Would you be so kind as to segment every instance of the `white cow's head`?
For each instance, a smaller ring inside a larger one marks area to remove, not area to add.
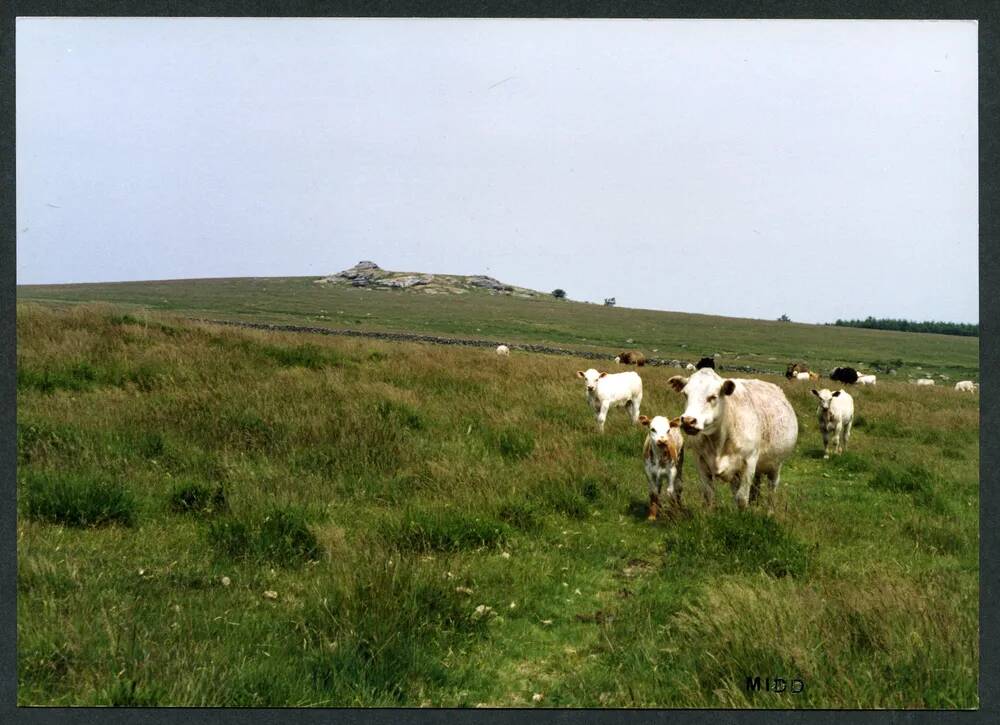
[[[663,416],[656,416],[651,419],[644,415],[640,415],[638,420],[640,424],[649,428],[649,436],[652,442],[662,448],[667,447],[669,429],[681,426],[681,421],[680,417],[669,420]]]
[[[597,384],[599,379],[607,375],[607,372],[600,372],[592,368],[585,371],[577,371],[576,374],[579,377],[584,379],[586,383],[587,392],[592,392],[596,391]]]
[[[829,389],[822,389],[818,391],[814,389],[810,392],[818,398],[820,402],[820,406],[822,410],[828,410],[833,399],[841,394],[842,390],[838,390],[832,393]]]
[[[673,376],[668,381],[675,391],[682,392],[687,400],[686,408],[680,419],[682,429],[689,435],[712,434],[718,427],[725,409],[725,399],[735,391],[736,384],[731,380],[723,379],[712,368],[702,368],[689,377]]]

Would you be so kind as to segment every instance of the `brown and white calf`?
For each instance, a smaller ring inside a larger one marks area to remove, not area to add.
[[[754,379],[723,379],[714,370],[703,368],[689,377],[673,376],[668,381],[673,388],[687,396],[686,408],[681,417],[681,428],[686,435],[685,444],[695,455],[706,502],[711,506],[714,502],[714,481],[718,479],[730,484],[734,492],[736,504],[742,509],[747,508],[752,493],[756,494],[762,475],[770,479],[772,491],[778,488],[782,463],[793,451],[797,440],[798,425],[795,413],[780,387],[771,383]]]
[[[680,431],[680,418],[669,420],[663,416],[656,416],[651,419],[646,416],[640,416],[639,421],[642,425],[648,427],[649,431],[644,443],[643,452],[644,466],[649,486],[649,505],[647,519],[654,520],[657,516],[660,505],[660,496],[664,479],[667,483],[667,495],[669,500],[679,506],[681,502],[683,455],[684,438]]]
[[[814,389],[810,392],[819,399],[820,403],[818,410],[819,425],[822,435],[824,447],[824,459],[830,458],[831,438],[834,445],[834,452],[839,454],[845,450],[850,437],[854,414],[854,404],[852,396],[842,389],[834,392],[824,388],[818,391]]]
[[[586,394],[588,402],[596,414],[598,429],[602,434],[609,407],[625,407],[629,412],[632,423],[637,424],[639,417],[639,410],[642,398],[642,382],[640,376],[633,371],[612,374],[594,369],[585,371],[576,371],[577,376],[586,380]]]

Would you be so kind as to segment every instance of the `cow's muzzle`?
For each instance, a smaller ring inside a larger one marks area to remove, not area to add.
[[[681,427],[684,432],[691,435],[696,435],[702,431],[701,427],[697,425],[697,421],[694,417],[684,416],[681,419]]]

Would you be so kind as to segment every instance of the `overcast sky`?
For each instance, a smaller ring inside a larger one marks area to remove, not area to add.
[[[868,315],[978,322],[977,27],[973,22],[440,20],[382,19],[49,19],[17,20],[17,272],[19,284],[205,277],[325,275],[370,258],[386,269],[493,276],[510,283],[596,302],[613,295],[624,306],[815,322]]]

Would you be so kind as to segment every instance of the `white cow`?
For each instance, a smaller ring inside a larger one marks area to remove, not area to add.
[[[663,416],[656,416],[651,419],[646,416],[639,416],[639,422],[650,429],[643,447],[644,464],[649,486],[649,505],[647,518],[654,521],[657,516],[663,480],[667,480],[667,497],[679,506],[681,502],[683,455],[683,436],[679,430],[680,418],[669,420]]]
[[[810,380],[811,378],[810,374],[807,370],[806,372],[798,372],[794,373],[794,378],[798,380]]]
[[[797,440],[798,424],[794,411],[780,387],[771,383],[754,379],[723,379],[713,369],[703,368],[689,377],[673,376],[668,381],[673,388],[687,396],[686,408],[681,417],[681,428],[687,435],[685,443],[696,455],[706,503],[712,506],[714,499],[713,480],[719,479],[729,483],[734,490],[736,503],[742,509],[746,509],[752,494],[756,496],[761,476],[768,476],[773,490],[778,488],[782,463],[793,451]]]
[[[857,384],[862,385],[868,385],[875,386],[877,378],[875,374],[865,374],[863,375],[859,375],[857,380]]]
[[[819,398],[820,404],[817,412],[824,445],[824,459],[828,459],[830,455],[830,438],[832,434],[836,454],[842,453],[845,449],[850,437],[854,414],[854,404],[852,396],[842,389],[832,392],[825,388],[818,391],[813,389],[811,393]]]
[[[935,380],[927,378],[926,378],[916,380],[916,385],[921,386],[931,386],[935,385]]]
[[[508,346],[502,344],[497,346],[496,351],[497,356],[509,356],[510,350]]]
[[[638,422],[640,405],[642,398],[642,382],[640,376],[633,371],[611,374],[590,368],[586,371],[576,371],[577,376],[585,380],[587,400],[595,412],[599,431],[603,433],[605,422],[609,408],[622,406],[628,409],[633,425]]]
[[[954,389],[961,392],[975,392],[977,387],[973,381],[967,380],[963,380],[965,381],[960,381],[955,384]]]

